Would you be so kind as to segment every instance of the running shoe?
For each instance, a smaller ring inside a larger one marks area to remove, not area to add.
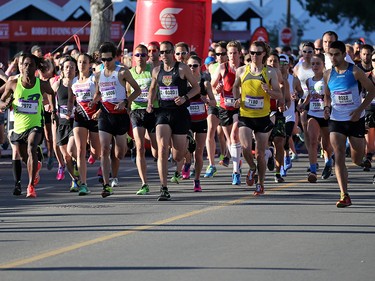
[[[230,162],[230,158],[228,157],[224,157],[222,161],[221,159],[219,162],[219,165],[221,165],[225,167],[228,167]]]
[[[366,160],[365,158],[361,165],[363,167],[363,171],[370,171],[371,167],[372,167],[371,162],[370,160],[366,158]]]
[[[288,170],[292,168],[292,161],[290,157],[288,156],[286,157],[284,157],[284,166],[285,170]]]
[[[254,193],[253,194],[254,196],[258,196],[264,194],[264,188],[261,184],[257,183],[255,189]]]
[[[57,174],[56,179],[60,181],[64,179],[65,177],[65,166],[60,166],[58,169],[58,170]]]
[[[28,185],[26,198],[27,197],[28,198],[35,198],[37,197],[35,189],[33,185]]]
[[[280,174],[282,177],[286,177],[287,176],[287,172],[284,168],[284,166],[281,166],[280,170]]]
[[[17,182],[15,185],[13,192],[13,195],[18,196],[20,196],[22,194],[21,183],[22,182]]]
[[[310,172],[308,175],[308,179],[307,177],[308,182],[312,183],[316,183],[317,181],[317,177],[316,173],[314,173]]]
[[[237,173],[233,173],[232,176],[232,185],[240,185],[241,183],[241,174]]]
[[[90,154],[89,159],[88,157],[88,162],[91,166],[92,165],[96,162],[96,159]]]
[[[202,189],[200,183],[194,183],[194,186],[193,191],[196,192],[202,192]]]
[[[81,196],[87,195],[91,193],[92,192],[88,189],[87,184],[84,184],[84,183],[79,186],[79,191],[78,195]]]
[[[327,165],[326,164],[322,173],[322,179],[328,179],[332,174],[332,166]]]
[[[336,204],[337,209],[338,208],[342,208],[347,207],[352,205],[351,200],[348,194],[341,194],[340,199]]]
[[[99,183],[103,183],[103,176],[101,166],[99,166],[97,173]]]
[[[136,194],[137,195],[145,195],[150,192],[148,184],[143,184],[141,188],[140,188]]]
[[[38,161],[36,174],[34,180],[33,184],[34,184],[35,187],[40,181],[40,177],[39,172],[41,170],[42,166],[42,162],[40,161]]]
[[[52,170],[54,165],[54,158],[52,157],[48,157],[47,164],[47,168],[48,170]]]
[[[274,179],[275,183],[284,183],[285,181],[281,176],[280,174],[276,174]]]
[[[77,179],[73,179],[75,180],[72,180],[70,190],[70,192],[77,192],[79,191],[79,187],[80,187],[79,183]]]
[[[78,178],[80,175],[78,169],[77,162],[75,161],[73,161],[73,175]]]
[[[186,171],[185,166],[184,164],[182,171],[181,170],[182,179],[190,179],[190,169],[189,167]]]
[[[219,161],[224,159],[225,156],[222,154],[220,154],[219,159]]]
[[[108,184],[107,184],[103,186],[103,189],[101,195],[104,199],[105,198],[113,194],[113,190],[111,186]]]
[[[172,177],[170,181],[173,183],[175,183],[179,184],[179,182],[182,178],[182,176],[176,171],[175,171],[173,176]]]
[[[160,190],[160,194],[158,198],[158,201],[167,201],[171,200],[171,197],[167,187],[161,187]]]
[[[206,172],[204,176],[205,178],[209,178],[215,176],[217,173],[217,168],[215,166],[211,165],[210,164],[207,168]]]
[[[274,149],[273,147],[269,147],[270,152],[271,150],[271,155],[268,159],[267,163],[267,167],[269,171],[273,171],[275,167],[274,153]]]
[[[190,178],[195,178],[195,169],[191,169],[190,172]]]
[[[111,182],[111,187],[114,188],[119,186],[119,183],[118,178],[113,178]]]
[[[291,157],[291,161],[296,161],[300,158],[299,157],[298,155],[293,153]]]
[[[256,170],[253,170],[249,169],[249,170],[246,177],[246,183],[248,186],[252,186],[254,183]]]
[[[319,163],[316,163],[316,169],[318,172],[319,168]],[[310,167],[308,167],[306,171],[309,172],[311,172]]]

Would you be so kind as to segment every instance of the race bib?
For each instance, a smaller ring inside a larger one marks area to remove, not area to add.
[[[314,99],[310,100],[310,108],[311,110],[316,112],[317,111],[323,111],[324,109],[324,103],[322,99],[315,99],[313,100]]]
[[[179,96],[178,86],[172,86],[170,87],[160,87],[159,92],[160,90],[160,96],[161,100],[166,101],[174,101],[175,98]]]
[[[234,106],[235,100],[232,96],[231,98],[229,97],[224,97],[224,102],[225,106],[232,107]]]
[[[351,91],[345,91],[343,92],[334,92],[334,100],[336,105],[339,106],[345,106],[354,104],[353,99],[353,93],[352,95]]]
[[[90,91],[82,90],[77,90],[76,93],[76,98],[77,102],[88,102],[93,100],[93,98]]]
[[[36,100],[27,100],[19,99],[18,102],[17,112],[19,113],[30,114],[36,114],[38,111],[38,101]]]
[[[206,112],[206,108],[204,103],[200,102],[191,102],[190,106],[188,108],[190,115],[200,115],[205,113]]]
[[[59,110],[60,118],[67,118],[65,117],[69,116],[69,118],[73,118],[74,116],[74,111],[73,109],[70,115],[68,115],[68,109],[66,105],[61,105],[60,107],[59,105]]]
[[[263,109],[264,105],[264,97],[258,97],[246,96],[245,98],[245,102],[244,104],[246,108],[253,109]]]
[[[142,90],[141,94],[134,100],[135,102],[146,103],[147,103],[148,99],[147,101],[148,91],[146,90]]]
[[[102,100],[105,102],[113,102],[117,101],[116,98],[116,92],[114,87],[109,87],[107,88],[102,90],[101,92]]]

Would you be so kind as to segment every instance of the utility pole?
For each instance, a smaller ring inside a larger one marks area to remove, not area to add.
[[[291,9],[291,1],[289,0],[287,0],[287,14],[286,25],[287,27],[291,27],[291,17],[290,13]]]
[[[263,19],[261,16],[260,21],[260,26],[263,26]],[[263,0],[260,0],[260,8],[262,8],[263,4]]]

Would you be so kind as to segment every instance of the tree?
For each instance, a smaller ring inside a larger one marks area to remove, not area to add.
[[[354,1],[352,0],[332,0],[328,1],[316,0],[298,0],[302,7],[303,7],[308,11],[310,16],[315,16],[319,19],[324,21],[327,20],[337,24],[343,23],[345,21],[349,21],[352,28],[358,27],[362,27],[364,31],[368,32],[372,32],[375,28],[375,23],[373,13],[375,9],[375,1],[371,0]]]
[[[92,54],[94,51],[98,50],[100,44],[106,41],[110,41],[110,29],[113,17],[113,9],[112,0],[90,0],[91,24],[91,29],[90,36],[88,53]]]

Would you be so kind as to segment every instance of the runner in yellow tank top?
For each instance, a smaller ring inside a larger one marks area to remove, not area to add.
[[[43,99],[42,95],[47,94],[50,105],[53,110],[52,119],[56,121],[56,114],[54,93],[49,83],[38,79],[34,75],[39,65],[39,59],[33,55],[29,54],[25,54],[22,58],[22,72],[20,78],[8,81],[3,94],[0,99],[0,109],[4,109],[11,103],[15,111],[14,118],[15,127],[10,138],[16,149],[20,154],[22,159],[27,165],[29,180],[27,192],[27,197],[36,197],[36,193],[34,187],[36,184],[35,180],[38,169],[37,146],[41,143],[43,132],[43,122],[42,117]],[[27,148],[31,145],[31,149]]]
[[[250,168],[246,178],[246,184],[250,186],[254,185],[256,169],[258,169],[258,181],[254,193],[255,197],[264,193],[264,183],[266,167],[265,150],[268,144],[268,138],[273,126],[269,116],[270,110],[270,98],[279,99],[282,95],[275,70],[264,65],[269,54],[269,49],[263,41],[254,41],[250,47],[250,53],[251,61],[249,65],[241,67],[236,71],[236,79],[233,88],[233,94],[236,101],[234,106],[240,109],[240,115],[238,124],[239,128],[239,135],[244,157]],[[256,152],[257,166],[254,162],[252,154],[252,145],[253,131],[254,131],[256,143]]]

